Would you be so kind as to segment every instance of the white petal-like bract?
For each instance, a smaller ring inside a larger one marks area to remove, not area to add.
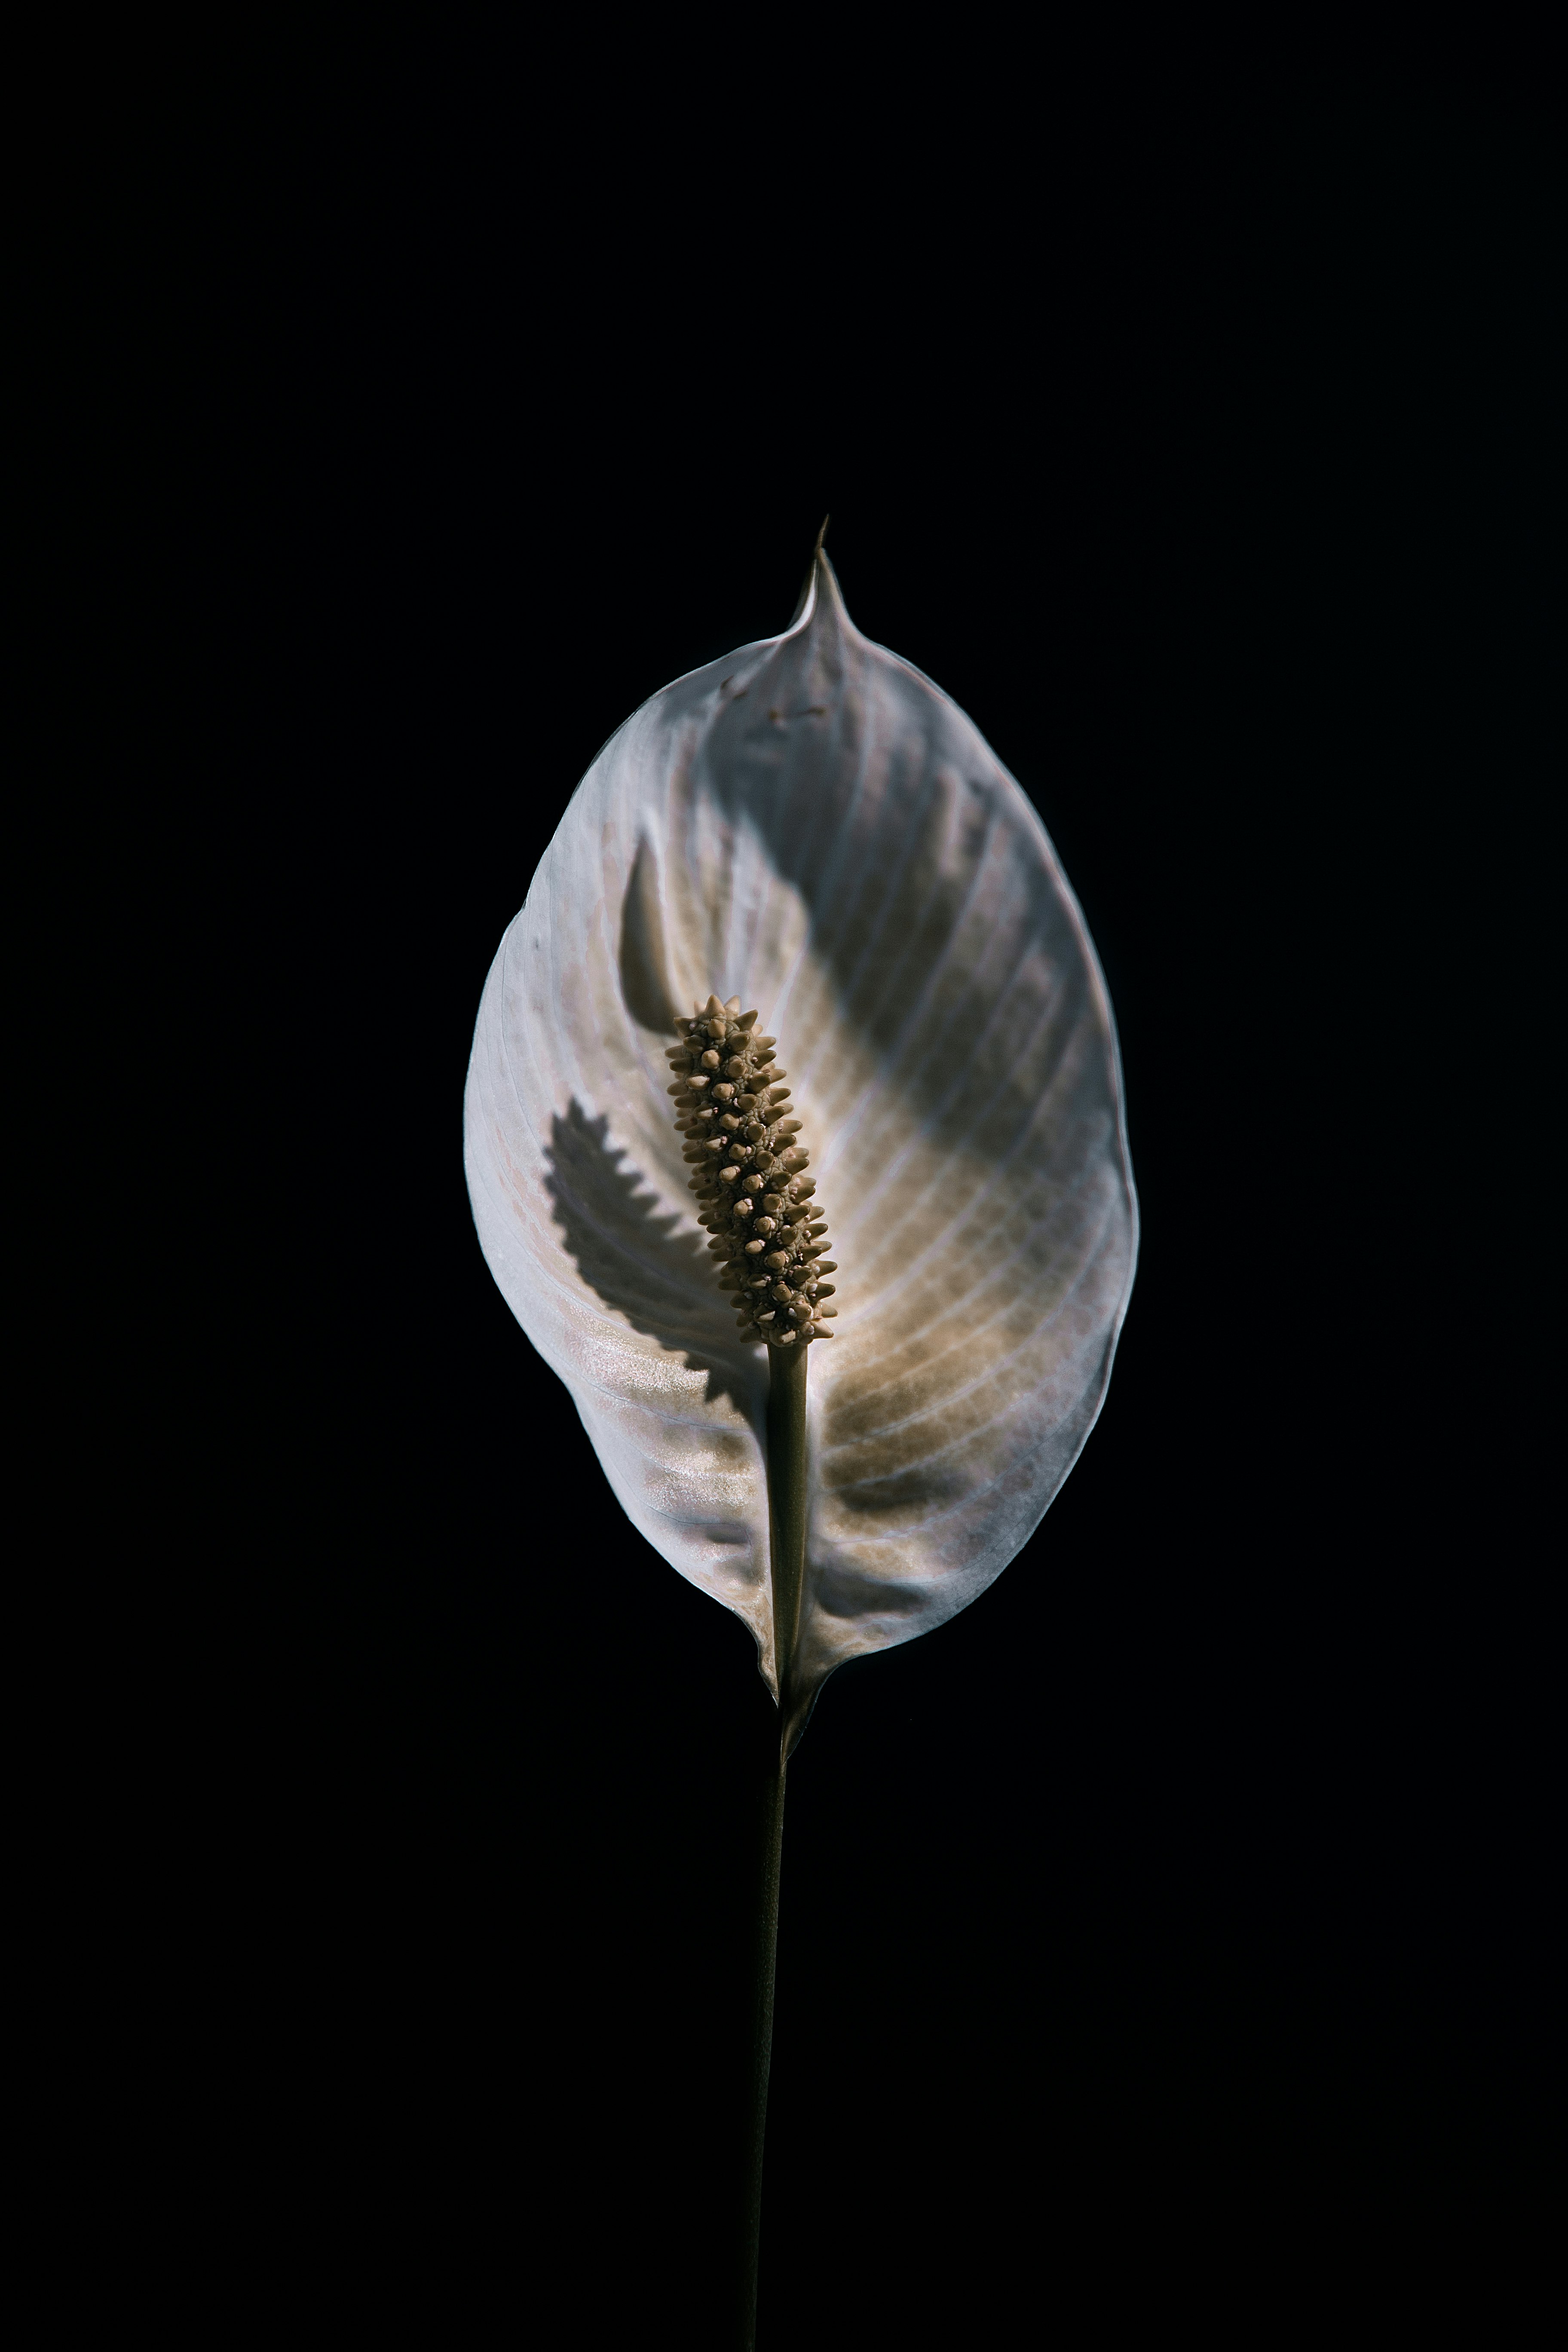
[[[756,1008],[786,1067],[834,1238],[837,1336],[811,1350],[812,1501],[796,1689],[810,1694],[842,1660],[910,1639],[951,1617],[987,1586],[1029,1538],[1077,1457],[1101,1405],[1133,1274],[1137,1224],[1111,1009],[1084,922],[1031,804],[963,712],[914,667],[864,638],[851,625],[823,555],[792,629],[682,677],[651,698],[610,740],[580,784],[489,974],[477,1024],[466,1102],[466,1160],[477,1226],[493,1276],[531,1341],[566,1383],[626,1514],[673,1567],[746,1620],[774,1691],[763,1433],[767,1351],[741,1341],[695,1216],[668,1096],[674,1018],[717,992]]]

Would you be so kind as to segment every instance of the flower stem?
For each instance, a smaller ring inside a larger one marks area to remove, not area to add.
[[[770,1383],[766,1423],[773,1609],[780,1702],[776,1736],[762,1787],[753,1969],[752,2036],[745,2158],[741,2344],[744,2352],[754,2352],[767,2098],[771,2058],[786,1768],[784,1739],[791,1715],[791,1677],[798,1633],[805,1557],[807,1484],[805,1400],[808,1346],[769,1349]]]
[[[759,1860],[753,1960],[752,2028],[745,2149],[742,2259],[742,2320],[739,2340],[742,2352],[755,2352],[764,2142],[772,2041],[780,1876],[786,1771],[780,1742],[759,1793]]]
[[[810,1345],[801,1343],[790,1348],[770,1347],[770,1387],[766,1415],[767,1461],[773,1603],[782,1731],[791,1717],[791,1687],[799,1626],[805,1548],[807,1486],[806,1378]]]

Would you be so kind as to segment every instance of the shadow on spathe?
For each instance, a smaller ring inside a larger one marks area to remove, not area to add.
[[[680,1214],[662,1209],[658,1193],[607,1138],[607,1118],[590,1118],[574,1097],[566,1113],[552,1116],[547,1187],[569,1254],[582,1276],[605,1306],[707,1377],[706,1401],[726,1395],[761,1434],[768,1379],[763,1349],[742,1347],[734,1334],[732,1313],[717,1281],[703,1234],[680,1231]]]

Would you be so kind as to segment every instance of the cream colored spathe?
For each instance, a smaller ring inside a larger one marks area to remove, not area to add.
[[[746,1620],[775,1696],[762,1433],[768,1351],[741,1336],[696,1218],[667,1091],[675,1020],[717,992],[742,1001],[777,1041],[832,1222],[837,1306],[833,1345],[810,1349],[812,1498],[796,1686],[812,1693],[843,1659],[912,1638],[955,1613],[994,1580],[1037,1526],[1099,1414],[1133,1275],[1136,1220],[1111,1010],[1090,940],[1037,816],[966,716],[920,673],[855,630],[823,554],[791,629],[674,682],[627,719],[584,775],[496,958],[479,1007],[466,1099],[466,1158],[476,1223],[490,1269],[530,1339],[566,1383],[627,1516],[676,1569]]]

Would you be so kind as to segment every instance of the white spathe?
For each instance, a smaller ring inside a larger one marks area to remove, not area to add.
[[[1032,1534],[1078,1455],[1100,1408],[1132,1279],[1137,1226],[1112,1013],[1091,941],[1037,815],[965,715],[921,674],[857,632],[821,554],[792,629],[675,681],[625,722],[585,774],[500,948],[481,1000],[466,1094],[466,1165],[479,1237],[497,1282],[530,1339],[569,1387],[612,1486],[632,1521],[675,1569],[746,1620],[775,1696],[763,1435],[766,1350],[741,1343],[696,1217],[668,1094],[673,1016],[717,992],[755,1007],[787,1070],[837,1261],[835,1338],[812,1346],[808,1378],[813,1491],[797,1684],[808,1695],[846,1658],[909,1640],[952,1616],[992,1581]]]

